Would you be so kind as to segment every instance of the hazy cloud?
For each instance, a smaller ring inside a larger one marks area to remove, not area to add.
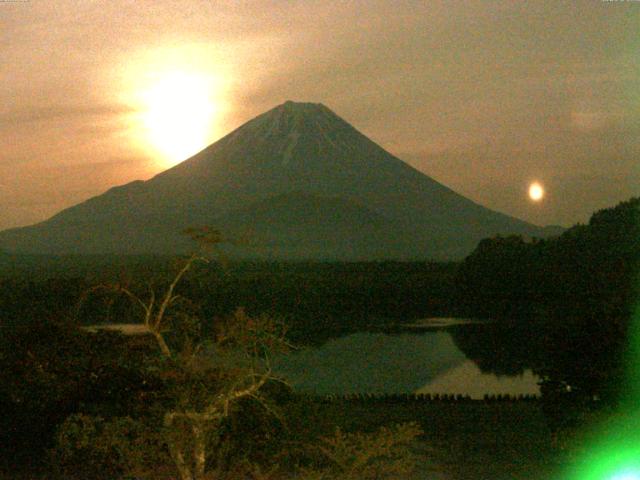
[[[112,185],[151,175],[161,169],[138,151],[128,153],[139,160],[112,168],[110,159],[126,157],[130,140],[121,135],[128,127],[121,119],[132,111],[118,100],[120,81],[132,67],[144,68],[151,55],[159,63],[165,54],[179,60],[183,50],[204,52],[196,60],[208,68],[230,72],[229,110],[223,120],[228,130],[287,99],[323,102],[393,153],[428,174],[485,205],[539,223],[570,223],[588,217],[589,211],[640,193],[640,184],[626,179],[638,179],[640,119],[639,3],[584,0],[523,2],[375,0],[231,1],[124,0],[109,2],[54,1],[0,4],[0,145],[0,165],[26,165],[14,170],[0,169],[0,186],[9,183],[8,176],[20,176],[22,205],[52,189],[46,182],[53,182],[60,195],[51,205],[69,205],[83,198],[78,189],[86,181],[85,196],[106,190]],[[42,176],[42,167],[101,163],[96,175]],[[524,195],[526,183],[535,176],[547,181],[551,192],[546,201],[532,208]],[[34,221],[26,206],[9,223]],[[617,182],[620,189],[607,186]]]
[[[14,111],[9,111],[0,113],[0,126],[7,128],[7,124],[15,124],[36,122],[54,120],[85,120],[93,118],[109,117],[134,113],[135,109],[126,106],[118,105],[52,105],[46,106],[27,108]]]

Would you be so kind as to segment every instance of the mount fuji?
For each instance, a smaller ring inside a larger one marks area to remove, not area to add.
[[[542,228],[478,205],[393,156],[322,104],[286,102],[253,119],[192,157],[146,181],[133,181],[64,210],[45,221],[31,226],[0,232],[0,248],[8,252],[50,254],[108,254],[178,253],[194,247],[182,232],[188,227],[208,225],[221,230],[226,237],[247,237],[250,241],[243,247],[231,247],[230,253],[245,258],[317,260],[456,259],[468,254],[481,239],[498,234],[515,234],[544,237],[556,232],[552,227]]]

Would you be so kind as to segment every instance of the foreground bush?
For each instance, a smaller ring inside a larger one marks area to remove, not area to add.
[[[228,458],[209,469],[203,478],[226,480],[276,480],[292,478],[303,480],[377,480],[409,478],[421,457],[415,453],[415,441],[422,431],[414,422],[383,428],[371,433],[346,433],[337,428],[333,435],[308,440],[302,445],[298,442],[286,444],[274,439],[273,443],[281,446],[280,453],[269,447],[273,455],[270,459],[252,456],[251,448],[257,445],[254,438],[247,438],[247,449],[237,448],[244,442],[235,437],[231,443],[222,442],[225,446],[211,442],[217,453],[226,453]],[[142,422],[128,417],[120,417],[107,420],[100,417],[78,414],[69,417],[60,428],[56,436],[56,445],[50,456],[59,477],[67,479],[157,479],[174,478],[176,470],[166,448],[161,434]]]
[[[311,448],[315,459],[315,465],[302,469],[302,477],[306,480],[378,480],[407,478],[414,470],[420,458],[415,452],[415,444],[417,437],[423,433],[419,426],[415,423],[406,423],[390,427],[383,427],[372,433],[344,433],[338,428],[332,436],[323,437]]]
[[[67,418],[57,431],[56,444],[50,455],[54,468],[61,478],[72,479],[111,479],[131,477],[142,478],[153,478],[161,471],[171,466],[171,460],[162,446],[161,434],[141,421],[126,417],[117,417],[109,419],[81,414],[74,414]]]

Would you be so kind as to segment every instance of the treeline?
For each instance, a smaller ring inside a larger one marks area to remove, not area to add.
[[[222,264],[213,262],[199,265],[179,287],[179,294],[190,302],[201,318],[210,319],[227,315],[240,305],[253,314],[267,313],[283,320],[290,327],[289,336],[292,341],[304,344],[321,343],[330,337],[374,327],[431,316],[452,315],[456,307],[452,300],[457,264],[422,262],[320,263],[316,262],[303,263],[247,262]],[[66,274],[57,269],[39,270],[35,279],[20,275],[5,276],[0,282],[0,326],[7,327],[75,316],[83,324],[140,322],[140,309],[123,296],[114,299],[112,295],[95,292],[87,297],[86,292],[95,285],[105,283],[124,285],[144,297],[150,285],[162,288],[175,270],[173,259],[159,257],[131,258],[129,263],[97,265],[96,270],[84,272],[82,276]]]
[[[555,239],[529,241],[515,236],[485,239],[461,265],[456,279],[458,302],[465,313],[495,319],[495,325],[483,333],[469,329],[459,330],[455,336],[459,345],[486,370],[508,368],[510,358],[515,370],[530,367],[555,384],[568,386],[588,394],[611,398],[618,396],[626,366],[624,361],[629,329],[638,300],[640,264],[640,198],[635,198],[611,208],[595,212],[587,225],[576,225]],[[485,341],[478,341],[477,335],[486,335]]]

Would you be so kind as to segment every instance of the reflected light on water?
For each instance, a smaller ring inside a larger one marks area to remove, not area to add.
[[[539,395],[540,391],[538,383],[540,378],[533,374],[531,370],[526,370],[521,376],[509,377],[483,373],[473,361],[467,361],[460,365],[453,368],[435,379],[415,392],[419,394],[456,394],[467,395],[474,399],[480,399],[487,395],[507,394],[512,396],[525,395]]]
[[[322,395],[363,394],[393,394],[406,393],[461,394],[481,399],[485,394],[534,395],[539,394],[538,378],[529,371],[522,376],[502,377],[483,373],[456,345],[450,333],[442,331],[426,331],[421,333],[393,335],[361,332],[330,340],[323,345],[300,350],[274,362],[275,371],[287,379],[294,388],[300,391]]]

